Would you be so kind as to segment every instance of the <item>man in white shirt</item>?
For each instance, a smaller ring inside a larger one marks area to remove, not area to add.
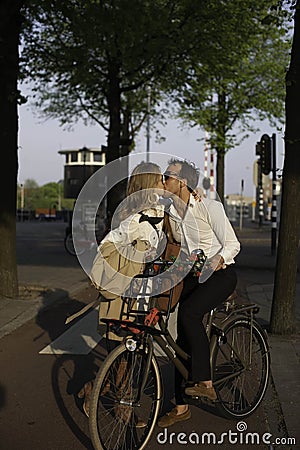
[[[202,396],[216,401],[216,394],[211,380],[209,343],[203,323],[203,318],[205,314],[223,302],[234,291],[237,281],[236,273],[233,268],[234,259],[240,250],[240,244],[225,213],[222,203],[218,201],[198,197],[193,194],[198,182],[199,172],[191,162],[174,159],[169,162],[167,170],[164,175],[165,191],[173,198],[173,204],[170,208],[169,215],[173,238],[181,244],[181,250],[190,256],[192,250],[202,249],[207,257],[205,265],[199,278],[189,274],[184,278],[184,286],[179,304],[177,324],[177,342],[191,357],[190,371],[191,383],[185,390],[186,396]],[[191,417],[191,412],[182,395],[182,377],[176,369],[175,374],[175,387],[176,407],[157,421],[160,427],[167,427]]]

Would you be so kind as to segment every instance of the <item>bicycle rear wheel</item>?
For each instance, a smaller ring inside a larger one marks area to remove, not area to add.
[[[264,331],[255,321],[251,327],[251,321],[246,318],[231,321],[225,328],[223,337],[216,337],[212,355],[212,369],[214,386],[218,397],[216,406],[223,415],[228,418],[244,418],[252,414],[262,401],[267,388],[269,378],[270,362],[269,350]]]
[[[98,373],[95,380],[91,399],[89,425],[92,442],[95,450],[126,450],[143,449],[148,442],[153,432],[161,404],[162,394],[161,380],[159,368],[155,358],[152,359],[145,385],[138,400],[138,392],[143,380],[147,358],[147,352],[143,349],[138,349],[132,352],[127,350],[123,343],[108,355]]]

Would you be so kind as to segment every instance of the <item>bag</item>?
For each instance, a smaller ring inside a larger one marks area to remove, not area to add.
[[[106,241],[100,245],[96,256],[94,259],[90,275],[91,280],[93,284],[100,292],[103,297],[109,301],[117,298],[123,295],[128,287],[133,277],[143,272],[144,268],[144,252],[150,248],[147,242],[138,239],[129,244],[116,247],[113,242]]]
[[[157,305],[160,310],[164,312],[168,312],[169,298],[172,289],[172,294],[170,307],[170,311],[174,310],[174,309],[179,301],[183,288],[183,280],[176,283],[176,274],[169,274],[171,275],[163,280],[164,287],[167,289],[158,297],[157,301]],[[163,259],[168,261],[175,260],[178,256],[180,252],[181,244],[175,243],[173,237],[169,220],[169,215],[165,212],[164,223],[164,230],[168,240],[164,254],[162,255]],[[173,285],[173,288],[170,286]],[[174,285],[174,281],[176,284]]]

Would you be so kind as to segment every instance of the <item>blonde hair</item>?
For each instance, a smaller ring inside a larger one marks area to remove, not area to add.
[[[157,164],[148,162],[142,162],[134,168],[128,181],[126,195],[128,196],[138,191],[153,188],[155,188],[161,179],[162,176],[160,167]]]
[[[162,175],[160,167],[157,164],[148,162],[140,162],[133,170],[130,176],[127,184],[126,197],[120,206],[118,213],[120,220],[123,220],[130,215],[136,213],[140,212],[149,208],[153,208],[153,206],[157,201],[157,196],[154,195],[154,190],[162,179]]]

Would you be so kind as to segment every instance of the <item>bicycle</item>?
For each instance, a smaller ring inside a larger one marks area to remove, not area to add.
[[[172,288],[169,293],[168,308],[164,313],[155,307],[155,297],[149,297],[148,311],[135,309],[136,299],[123,297],[127,311],[122,314],[120,319],[102,319],[109,329],[124,335],[124,340],[120,345],[109,353],[96,376],[91,398],[89,424],[90,434],[95,450],[106,450],[115,449],[124,450],[145,448],[153,433],[160,409],[163,395],[163,387],[159,364],[154,351],[154,342],[162,350],[183,376],[187,382],[189,373],[186,365],[191,357],[176,344],[168,330],[172,292]],[[266,333],[254,317],[260,308],[255,304],[240,304],[228,300],[207,315],[206,329],[210,342],[210,356],[213,384],[217,394],[215,406],[224,417],[235,419],[244,419],[253,413],[262,401],[268,385],[270,366],[269,346]],[[186,403],[201,402],[198,397],[186,397]],[[154,261],[154,265],[162,264],[162,261]],[[148,279],[141,274],[142,281]]]
[[[88,234],[85,223],[80,223],[77,227],[79,231],[79,236],[83,237],[76,237],[76,247],[75,249],[73,237],[72,229],[69,225],[66,229],[64,239],[64,246],[66,250],[70,255],[75,256],[79,256],[86,252],[91,250],[96,249],[98,244],[106,233],[101,230],[96,230],[96,236],[97,242],[95,242],[94,238]]]

